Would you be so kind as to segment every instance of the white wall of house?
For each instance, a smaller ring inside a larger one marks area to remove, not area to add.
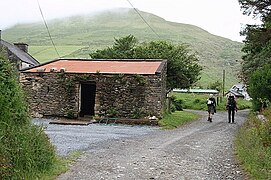
[[[22,69],[30,67],[31,65],[27,63],[23,62],[21,62],[21,66],[20,69]]]

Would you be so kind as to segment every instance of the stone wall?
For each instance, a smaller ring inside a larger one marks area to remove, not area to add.
[[[26,93],[27,100],[30,106],[31,114],[33,117],[52,116],[65,116],[70,110],[76,112],[78,108],[77,98],[78,99],[77,95],[74,90],[70,93],[66,93],[68,92],[59,79],[59,74],[53,73],[20,73],[20,82],[22,86]],[[74,84],[74,89],[79,85]]]
[[[165,105],[166,91],[166,65],[159,74],[153,75],[143,75],[105,74],[74,74],[54,72],[46,73],[36,73],[22,72],[20,78],[21,84],[27,95],[27,101],[29,102],[31,113],[33,117],[50,116],[66,116],[69,114],[73,114],[74,116],[78,116],[80,109],[80,83],[91,82],[95,82],[96,86],[95,111],[95,115],[108,115],[113,112],[118,112],[115,116],[129,118],[137,118],[145,116],[154,116],[161,117]]]

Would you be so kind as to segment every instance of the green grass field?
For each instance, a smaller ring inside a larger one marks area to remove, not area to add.
[[[179,127],[192,121],[199,119],[200,117],[199,115],[191,112],[181,111],[177,111],[175,112],[170,114],[166,114],[163,118],[163,119],[159,121],[159,125],[162,126],[163,129],[171,129]]]
[[[176,97],[176,99],[181,99],[183,103],[183,108],[186,109],[205,110],[207,110],[206,100],[207,100],[209,95],[208,94],[204,94],[186,93],[172,93],[171,95]],[[252,103],[249,101],[248,101],[241,99],[237,99],[237,105],[239,110],[246,109],[248,109],[252,107]],[[225,104],[226,106],[226,97],[219,97],[218,99],[217,106],[217,110],[220,111],[225,111],[226,109]],[[216,99],[217,101],[217,96]]]
[[[30,46],[29,48],[29,52],[34,58],[38,59],[40,63],[43,63],[51,60],[58,59],[59,57],[55,50],[53,46]],[[74,52],[75,52],[84,47],[85,46],[56,46],[57,51],[61,57],[74,58],[71,56],[68,55],[71,54]],[[81,57],[77,57],[75,58],[79,58]]]

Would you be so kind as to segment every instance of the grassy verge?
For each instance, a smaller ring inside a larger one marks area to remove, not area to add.
[[[168,114],[165,115],[162,120],[159,121],[159,125],[164,129],[171,129],[176,128],[180,126],[188,123],[199,118],[201,116],[199,115],[191,112],[181,111],[175,111],[174,113]]]
[[[47,171],[43,173],[37,175],[38,179],[43,180],[53,180],[57,178],[57,176],[58,176],[63,173],[67,171],[68,169],[68,167],[69,161],[63,158],[57,158],[52,167]]]
[[[6,58],[6,50],[0,47],[0,77],[1,81],[0,86],[0,179],[31,179],[47,179],[45,180],[55,179],[60,174],[67,171],[68,165],[76,156],[76,154],[70,156],[66,159],[58,158],[56,155],[54,146],[50,142],[49,138],[45,133],[43,127],[40,127],[31,123],[31,118],[29,115],[28,106],[24,100],[26,99],[21,87],[18,82],[18,78],[13,67]]]
[[[14,68],[7,59],[7,51],[0,46],[0,124],[0,179],[37,179],[38,174],[48,171],[53,165],[56,160],[55,150],[48,137],[41,128],[31,124],[31,119],[28,110],[28,106],[24,100],[26,99],[21,87],[18,82],[18,78]]]
[[[239,160],[242,164],[245,170],[248,172],[252,179],[271,179],[271,109],[264,111],[265,116],[269,120],[263,122],[255,117],[255,114],[251,113],[248,120],[246,121],[244,125],[239,131],[236,138],[235,143],[236,150],[237,156]]]
[[[83,153],[79,152],[75,152],[66,157],[58,157],[51,168],[47,171],[42,174],[39,174],[38,176],[40,180],[55,180],[60,174],[64,173],[69,170],[68,166],[77,160],[77,158]]]
[[[185,93],[173,93],[171,94],[177,98],[175,99],[180,99],[182,103],[182,107],[185,109],[205,110],[207,109],[206,101],[209,95],[207,94],[203,94]],[[252,103],[249,101],[244,100],[242,99],[238,99],[237,101],[237,105],[239,110],[246,109],[248,109],[252,107]],[[220,111],[224,111],[227,109],[225,108],[226,102],[226,97],[221,98],[219,97],[217,104],[217,110]],[[216,99],[217,101],[217,98]]]

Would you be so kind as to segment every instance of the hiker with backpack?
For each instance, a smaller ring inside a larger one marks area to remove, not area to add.
[[[235,123],[234,120],[235,112],[237,112],[237,105],[235,96],[231,93],[230,93],[227,99],[226,108],[228,112],[228,123]]]
[[[212,122],[212,117],[214,114],[215,112],[216,114],[216,101],[214,97],[213,98],[213,94],[210,94],[208,99],[207,100],[208,114],[208,121]]]

